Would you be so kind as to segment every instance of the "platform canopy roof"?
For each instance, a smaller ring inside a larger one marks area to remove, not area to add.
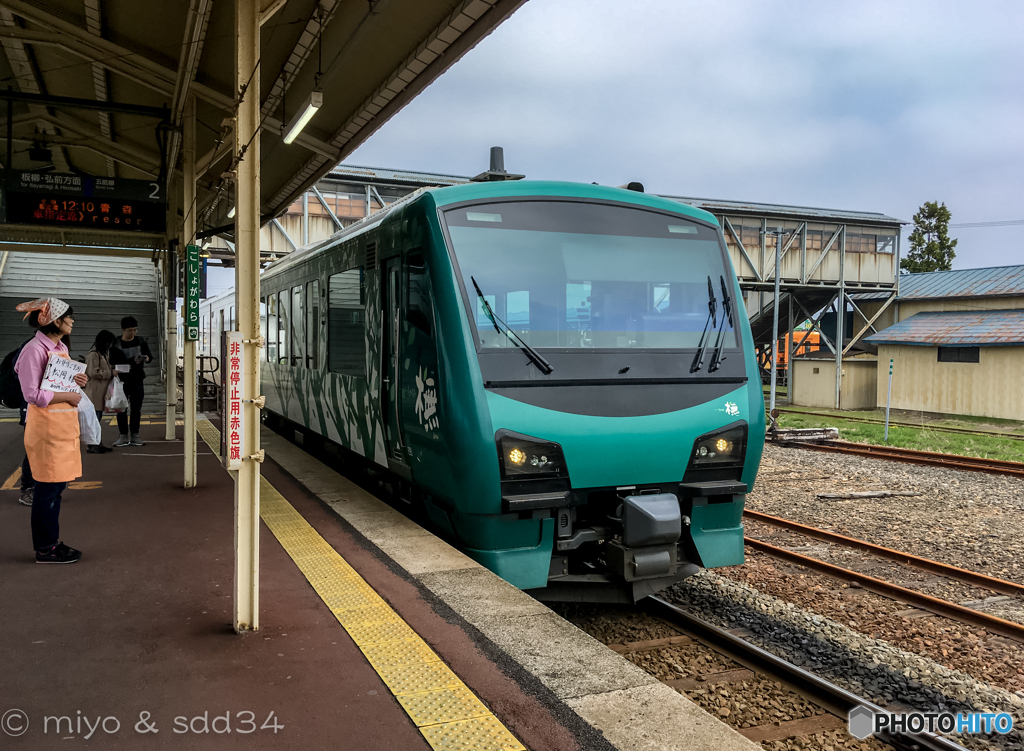
[[[922,312],[868,337],[864,341],[875,345],[886,344],[928,346],[1007,346],[1024,344],[1024,310],[987,310],[983,311]]]
[[[144,180],[172,184],[181,152],[181,126],[188,92],[197,97],[198,230],[227,226],[233,202],[232,169],[236,158],[232,128],[237,96],[234,83],[235,0],[0,0],[0,76],[13,95],[13,169]],[[522,0],[251,0],[261,5],[260,74],[254,78],[262,105],[260,206],[264,222],[284,211],[292,201],[340,162],[399,110],[526,1]],[[322,92],[323,104],[292,145],[283,144],[282,131],[315,91]],[[101,237],[84,230],[62,230],[61,241],[80,244],[137,242],[136,247],[153,246],[157,237]],[[0,225],[0,241],[47,242],[47,229]],[[82,107],[81,99],[97,103],[95,108]],[[5,118],[6,103],[0,100],[0,117]]]

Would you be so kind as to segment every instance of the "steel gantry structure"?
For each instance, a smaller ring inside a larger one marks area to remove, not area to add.
[[[174,437],[174,379],[177,279],[184,249],[206,237],[224,237],[234,249],[239,330],[244,341],[244,461],[235,473],[236,565],[234,624],[238,632],[258,628],[259,418],[259,232],[526,1],[518,0],[171,0],[143,3],[126,0],[0,0],[0,76],[6,79],[5,198],[47,199],[19,215],[7,199],[0,235],[5,250],[150,256],[161,271],[167,316],[162,333],[167,345],[168,437]],[[88,202],[89,208],[61,205],[97,190],[147,190],[151,193],[126,198],[122,210],[132,229],[112,228],[111,203]],[[184,486],[197,484],[195,403],[186,398]],[[196,373],[193,347],[185,347],[185,391],[193,395]],[[58,193],[38,193],[43,183]],[[138,218],[142,208],[149,212],[147,223]]]
[[[762,371],[768,373],[785,348],[786,384],[792,399],[793,379],[792,357],[815,331],[820,335],[820,344],[830,352],[835,361],[835,408],[842,407],[843,358],[856,348],[868,334],[876,331],[875,323],[897,298],[899,281],[900,229],[905,222],[879,213],[811,208],[807,207],[667,196],[714,213],[722,226],[732,263],[741,285]],[[869,292],[882,299],[865,314],[855,295]],[[782,236],[776,265],[775,235]],[[809,328],[796,330],[808,322]],[[856,320],[856,332],[850,325]]]

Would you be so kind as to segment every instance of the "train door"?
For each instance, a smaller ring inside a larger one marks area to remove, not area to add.
[[[382,322],[381,404],[387,454],[393,469],[396,462],[404,466],[405,460],[401,426],[399,394],[400,395],[399,373],[401,310],[401,263],[399,257],[384,260],[381,265],[383,315]]]

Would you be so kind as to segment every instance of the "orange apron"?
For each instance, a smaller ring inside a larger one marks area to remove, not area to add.
[[[82,464],[80,446],[80,427],[77,407],[68,403],[60,403],[43,408],[29,404],[24,436],[25,446],[33,477],[38,481],[54,483],[69,482],[82,476]]]

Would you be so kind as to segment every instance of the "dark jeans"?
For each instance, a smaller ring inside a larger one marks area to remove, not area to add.
[[[61,504],[61,495],[68,483],[64,482],[52,483],[36,481],[31,516],[31,524],[34,550],[38,551],[48,549],[59,542],[59,516]]]
[[[26,453],[26,455],[23,460],[22,466],[21,485],[22,490],[30,489],[35,486],[35,482],[31,472],[29,460]]]
[[[117,412],[117,422],[120,435],[125,435],[129,433],[138,434],[140,426],[142,405],[144,397],[144,385],[141,381],[136,384],[123,383],[125,394],[129,402],[129,412]]]

